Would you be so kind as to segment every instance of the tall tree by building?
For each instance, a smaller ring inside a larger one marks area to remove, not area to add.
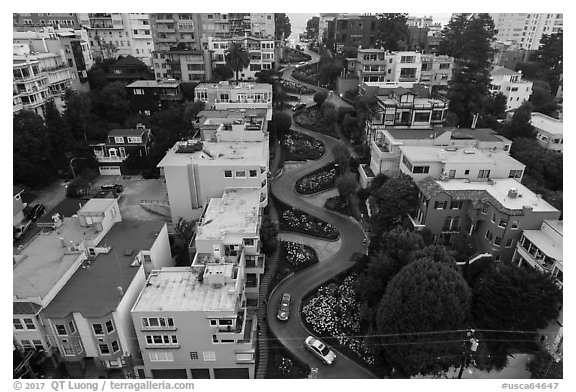
[[[462,57],[464,34],[470,15],[471,14],[463,13],[450,20],[448,24],[444,28],[441,33],[441,40],[438,47],[438,53],[450,56],[459,59]]]
[[[407,40],[408,27],[407,26],[407,14],[403,13],[384,13],[377,15],[376,30],[376,41],[380,43],[385,50],[400,50]]]
[[[563,31],[557,32],[559,33],[548,35],[543,35],[540,42],[540,46],[537,53],[538,58],[544,65],[544,79],[549,82],[552,94],[556,94],[560,83],[561,76],[563,72]]]
[[[306,30],[306,38],[309,39],[317,39],[319,32],[319,16],[315,16],[313,17],[307,21]]]
[[[57,109],[54,101],[50,101],[46,104],[45,115],[45,125],[52,149],[55,167],[59,169],[65,169],[71,156],[67,156],[72,152],[74,145],[74,139],[71,133],[68,125]]]
[[[238,76],[240,71],[249,66],[250,60],[248,53],[244,50],[240,44],[236,43],[231,43],[225,57],[226,65],[232,69],[235,73],[236,77],[236,83],[238,83]]]
[[[284,13],[274,13],[275,25],[275,39],[279,40],[283,38],[286,39],[291,35],[291,25],[289,17]]]

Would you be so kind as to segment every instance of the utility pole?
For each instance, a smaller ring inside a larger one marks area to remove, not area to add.
[[[461,379],[463,373],[464,367],[468,367],[469,362],[471,354],[476,352],[479,344],[479,341],[473,337],[474,331],[475,330],[471,329],[467,334],[468,341],[463,343],[464,353],[462,360],[460,368],[457,379]]]

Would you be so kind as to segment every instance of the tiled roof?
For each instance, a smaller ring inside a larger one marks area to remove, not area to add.
[[[111,67],[115,67],[122,66],[120,67],[129,66],[134,66],[147,67],[145,63],[138,59],[130,55],[128,55],[122,58],[121,58],[114,63]]]
[[[432,198],[440,194],[446,192],[437,183],[433,177],[429,176],[418,182],[417,181],[417,185],[421,192],[428,198]]]
[[[35,303],[29,302],[13,302],[13,315],[36,315],[41,310],[41,306]]]

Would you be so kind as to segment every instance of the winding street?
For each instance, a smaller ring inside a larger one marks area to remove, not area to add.
[[[305,328],[300,318],[300,310],[303,298],[309,293],[325,282],[352,266],[349,260],[353,253],[366,251],[363,244],[364,233],[360,225],[348,217],[327,210],[311,203],[295,191],[294,186],[297,179],[331,162],[333,158],[331,152],[332,147],[336,144],[337,140],[328,136],[309,131],[296,125],[292,125],[293,130],[307,134],[321,140],[326,145],[326,153],[320,159],[305,164],[297,170],[289,171],[276,178],[271,185],[272,194],[284,203],[298,208],[333,225],[339,230],[341,245],[338,251],[321,263],[316,264],[289,277],[280,283],[273,291],[268,301],[267,320],[269,328],[282,344],[297,357],[312,368],[318,368],[316,378],[377,378],[371,372],[344,356],[336,350],[337,359],[333,365],[326,366],[304,348],[304,339],[309,335],[315,335]],[[281,296],[284,292],[292,294],[291,316],[287,322],[280,322],[276,317],[277,308],[279,304]]]

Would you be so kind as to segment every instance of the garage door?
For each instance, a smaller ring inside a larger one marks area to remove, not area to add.
[[[152,371],[152,375],[154,379],[187,379],[187,374],[185,369],[153,369]]]
[[[113,175],[117,176],[122,174],[121,173],[120,166],[101,166],[99,167],[100,175]]]
[[[221,368],[219,369],[214,369],[214,375],[216,379],[249,379],[249,373],[248,368]]]

